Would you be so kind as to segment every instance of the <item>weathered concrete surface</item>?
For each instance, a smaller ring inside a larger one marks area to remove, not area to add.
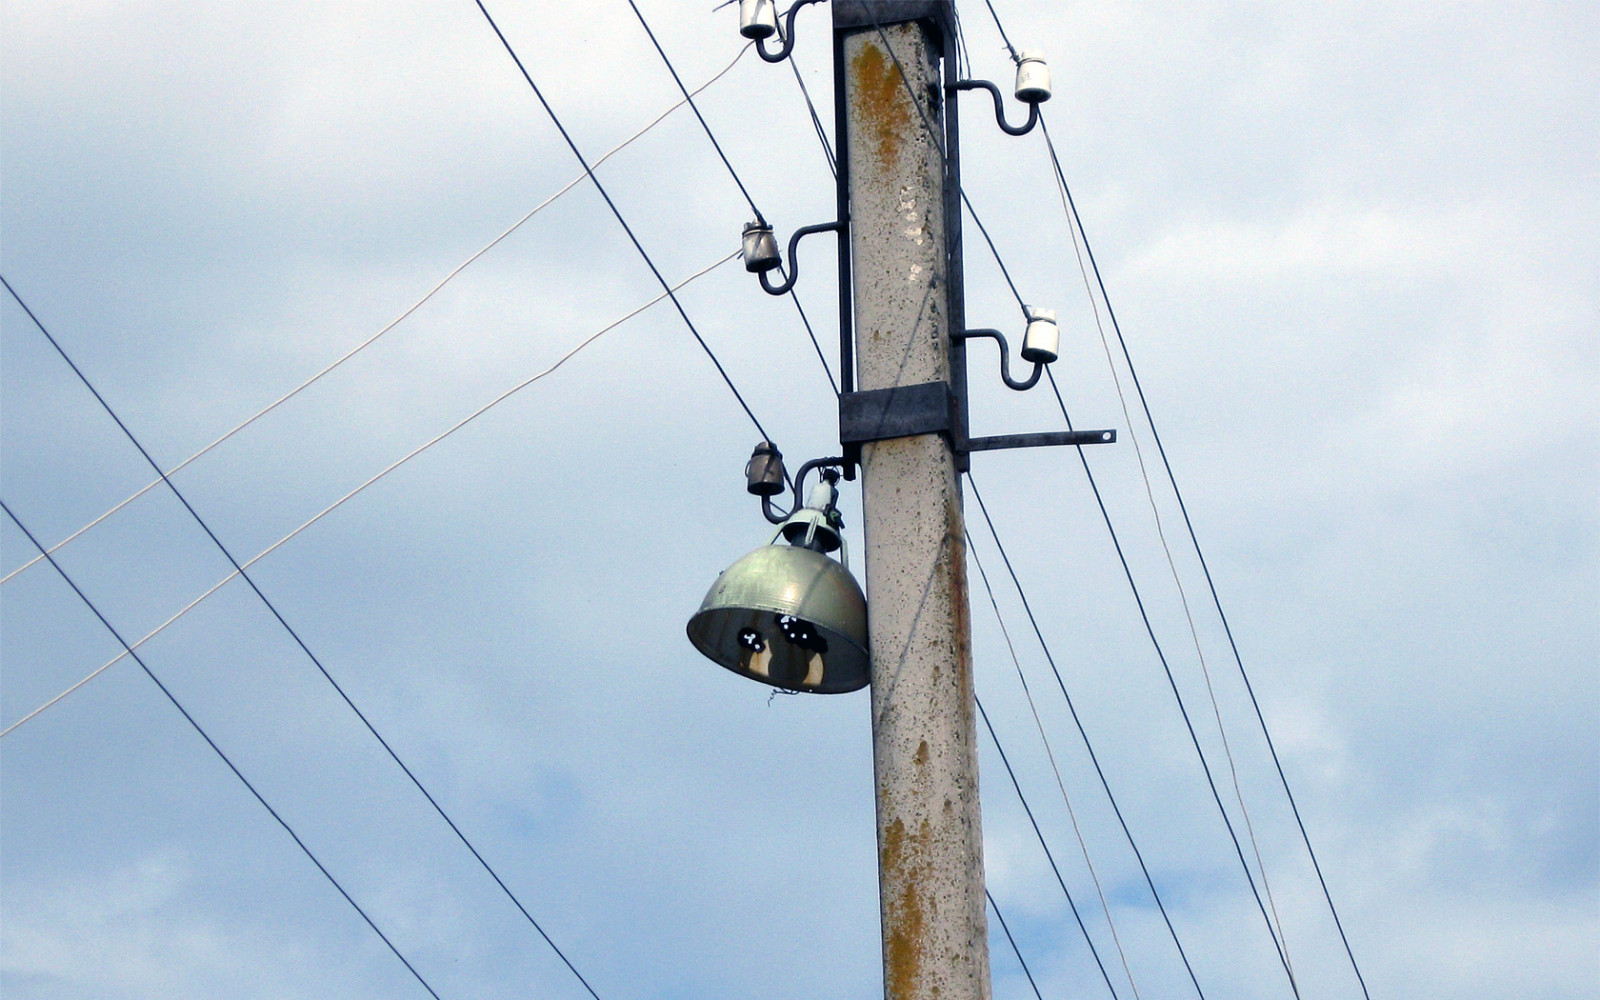
[[[863,448],[864,533],[873,679],[872,688],[886,1000],[990,1000],[965,551],[959,486],[951,446],[940,434],[871,443]],[[901,76],[896,56],[934,127],[941,126],[936,51],[917,23],[884,27],[893,57],[875,27],[847,36],[845,46],[858,387],[863,390],[949,379],[941,155]]]

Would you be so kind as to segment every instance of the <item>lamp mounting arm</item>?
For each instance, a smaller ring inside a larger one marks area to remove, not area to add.
[[[768,63],[778,63],[788,58],[794,46],[796,17],[800,9],[808,4],[820,2],[820,0],[796,0],[789,9],[785,18],[784,29],[781,33],[782,45],[776,52],[769,52],[766,48],[764,39],[757,40],[756,47],[758,54],[762,60]]]
[[[759,280],[764,291],[771,295],[780,296],[790,293],[797,280],[799,268],[797,254],[798,243],[805,236],[820,232],[841,231],[846,226],[842,220],[803,227],[797,230],[791,235],[788,246],[789,275],[779,286],[771,284],[765,271],[759,272]]]
[[[1027,121],[1022,126],[1013,126],[1007,123],[1005,116],[1004,99],[997,85],[989,81],[977,80],[963,80],[955,83],[952,88],[957,91],[984,89],[988,91],[993,99],[997,123],[1001,130],[1010,136],[1022,136],[1032,131],[1039,120],[1039,106],[1037,101],[1028,101],[1029,113]]]
[[[992,329],[977,329],[954,334],[952,338],[963,341],[980,338],[993,338],[999,343],[1001,376],[1005,385],[1012,390],[1023,391],[1030,389],[1038,383],[1045,365],[1035,361],[1032,373],[1026,380],[1018,381],[1011,376],[1009,369],[1009,348],[1006,338],[1000,331]]]

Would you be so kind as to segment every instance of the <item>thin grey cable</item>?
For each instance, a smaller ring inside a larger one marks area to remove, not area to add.
[[[1149,889],[1198,996],[1202,1000],[1205,996],[1139,847],[1125,819],[1089,737],[1038,623],[1029,601],[1005,549],[973,478],[969,470],[966,476],[994,541],[1014,586],[1017,590],[1030,624],[1062,693],[1076,728],[1084,744],[1094,769]]]
[[[291,389],[179,463],[164,471],[168,475],[174,475],[227,441],[328,375],[386,335],[425,304],[468,267],[585,179],[588,173],[581,173],[535,207],[449,272],[426,293],[381,329]],[[145,486],[46,550],[55,553],[161,484],[162,479],[153,479]],[[687,101],[680,100],[639,130],[612,148],[594,162],[593,169],[597,169],[609,159],[652,130]],[[753,46],[745,44],[727,65],[693,92],[701,93],[729,73]],[[36,556],[0,578],[0,585],[4,585],[44,557]]]
[[[1106,985],[1114,1000],[1118,995],[1071,894],[1065,884],[1064,880],[1003,747],[980,699],[975,696],[974,703],[997,750],[1004,766],[1057,881],[1067,899],[1070,908]]]
[[[1042,995],[1032,973],[1023,957],[1015,939],[1010,931],[997,902],[986,886],[985,894],[990,906],[993,910],[1004,934],[1028,981],[1037,1000],[1043,1000]]]
[[[127,643],[118,631],[38,540],[4,501],[0,498],[0,508],[37,549],[41,552],[63,580],[129,654],[169,701],[261,805],[292,839],[297,846],[430,995],[439,1000],[439,996],[412,964],[323,864],[288,823],[268,802],[138,654]]]
[[[669,298],[693,336],[703,349],[746,414],[764,439],[772,440],[710,347],[701,335],[663,275],[641,243],[598,177],[594,175],[588,162],[511,45],[481,0],[473,0],[563,139],[588,176],[633,245]]]
[[[976,567],[1005,642],[1049,762],[1082,856],[1094,886],[1111,935],[1129,985],[1136,1000],[1141,996],[1099,875],[1093,863],[1073,806],[1066,790],[1055,755],[1022,667],[995,593],[969,532],[964,530],[968,553]]]
[[[1066,215],[1078,267],[1090,304],[1098,335],[1118,399],[1160,545],[1174,583],[1203,678],[1227,764],[1235,799],[1240,809],[1272,920],[1276,926],[1290,976],[1296,977],[1287,938],[1255,829],[1255,825],[1245,798],[1233,748],[1223,717],[1209,665],[1199,635],[1187,589],[1178,570],[1148,470],[1143,448],[1109,344],[1101,318],[1101,312],[1091,284],[1079,231],[1075,226],[1061,175],[1057,173],[1054,178],[1062,207]]]
[[[176,498],[214,544],[280,625],[285,630],[368,731],[372,735],[510,900],[595,1000],[601,999],[587,981],[426,788],[331,674],[294,628],[287,621],[242,565],[190,503],[92,383],[5,279],[0,275],[1,283],[150,466],[154,469]]]
[[[689,92],[647,21],[633,0],[627,0],[630,7],[672,76],[723,163],[755,215],[756,221],[765,224],[765,220],[755,202],[734,169]]]
[[[597,339],[665,299],[667,294],[662,293],[586,337],[554,362],[538,372],[519,381],[447,428],[374,474],[245,562],[243,568],[248,569],[399,468],[454,434],[512,396],[554,372]],[[4,738],[22,725],[57,703],[119,661],[128,654],[122,652],[64,691],[0,731],[0,738]],[[172,625],[239,575],[235,570],[197,597],[132,645],[136,650]],[[721,259],[681,281],[674,289],[680,289],[739,255],[736,249]]]
[[[633,0],[626,0],[692,111],[732,179],[749,205],[758,223],[765,225],[766,220],[699,109],[648,22]],[[787,293],[792,299],[806,332],[822,362],[835,395],[839,395],[839,388],[809,320],[793,287]],[[787,277],[784,266],[780,261],[779,272]],[[811,115],[816,118],[814,107]],[[830,151],[830,165],[833,158]]]
[[[1186,529],[1203,571],[1213,602],[1225,631],[1233,658],[1240,673],[1284,791],[1347,957],[1366,1000],[1370,1000],[1370,994],[1332,897],[1325,877],[1257,697],[1245,667],[1229,622],[1160,437],[1126,343],[1104,285],[1103,278],[1084,230],[1046,123],[1041,114],[1041,123],[1054,169],[1066,195],[1072,219],[1083,239],[1086,251],[1115,335],[1118,341],[1169,481],[1181,511]]]
[[[1243,852],[1242,846],[1222,800],[1208,761],[1198,739],[1197,733],[1164,651],[1157,637],[1127,560],[1083,451],[1079,446],[1078,453],[1111,537],[1145,629],[1173,694],[1213,799],[1218,809],[1278,957],[1290,982],[1292,994],[1299,998],[1298,987]],[[1047,371],[1049,381],[1069,430],[1073,427],[1053,375]]]

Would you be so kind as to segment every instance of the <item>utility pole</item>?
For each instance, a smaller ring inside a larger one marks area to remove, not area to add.
[[[962,352],[951,352],[951,328],[960,332],[959,211],[954,174],[941,149],[955,137],[948,127],[940,67],[953,40],[951,0],[834,0],[836,108],[841,114],[840,169],[848,195],[848,246],[853,290],[856,390],[841,401],[841,437],[860,454],[872,681],[872,712],[886,1000],[990,1000],[990,986],[964,527],[956,443],[966,422],[953,416],[958,400],[951,390]]]

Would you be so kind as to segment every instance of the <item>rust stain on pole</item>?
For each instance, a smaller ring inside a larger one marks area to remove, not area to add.
[[[864,44],[850,63],[857,84],[852,94],[856,121],[871,131],[877,156],[877,167],[891,171],[898,163],[906,132],[913,114],[902,72],[889,55],[873,41]]]

